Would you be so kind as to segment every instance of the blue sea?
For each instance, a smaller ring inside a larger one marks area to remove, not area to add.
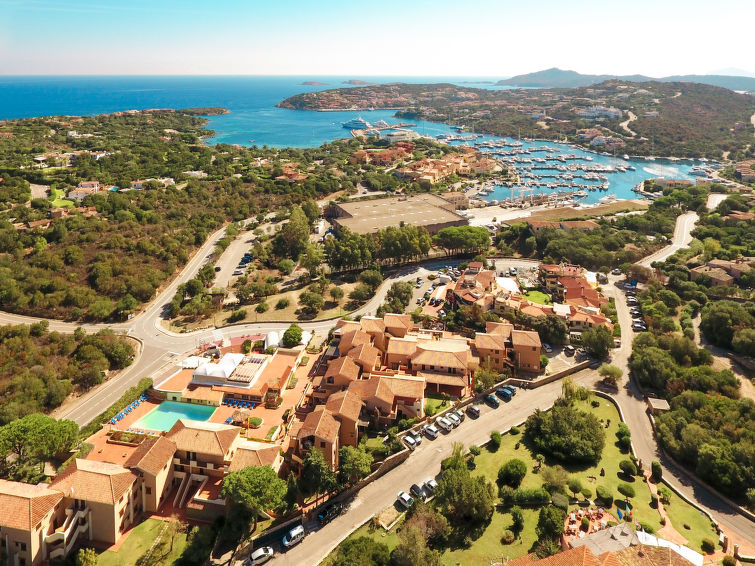
[[[41,77],[0,77],[0,119],[9,119],[56,115],[93,115],[133,109],[202,107],[219,106],[231,110],[230,114],[210,117],[208,127],[217,133],[206,142],[279,147],[316,147],[325,142],[350,136],[340,124],[359,115],[371,122],[380,120],[393,121],[393,111],[379,110],[364,112],[321,112],[289,110],[275,107],[277,103],[294,94],[348,86],[345,81],[355,79],[377,83],[399,82],[426,83],[447,82],[471,87],[500,89],[509,87],[495,87],[493,78],[425,77],[244,76],[222,77],[170,76],[166,77],[148,76],[65,77],[45,76]],[[644,179],[659,176],[690,179],[691,162],[648,162],[632,160],[635,171],[608,174],[610,186],[607,192],[621,198],[634,198],[631,188]],[[451,132],[451,127],[442,124],[415,120],[419,134],[433,136]],[[617,161],[612,157],[593,154],[594,164],[612,164]],[[486,198],[500,200],[510,194],[510,190],[501,188]],[[606,193],[590,192],[583,202],[595,202]],[[569,146],[562,146],[562,153],[580,153]],[[303,85],[303,81],[317,81],[324,85]],[[550,190],[541,187],[538,192]]]

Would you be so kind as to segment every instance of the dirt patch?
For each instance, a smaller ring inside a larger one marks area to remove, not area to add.
[[[45,200],[48,196],[49,187],[45,185],[33,184],[30,183],[30,188],[32,199],[40,198]]]
[[[650,202],[643,200],[634,199],[630,200],[623,200],[586,209],[560,208],[534,212],[529,216],[505,221],[509,224],[513,224],[525,222],[529,220],[538,221],[554,221],[581,218],[589,218],[614,214],[618,212],[627,211],[646,210],[649,206]]]

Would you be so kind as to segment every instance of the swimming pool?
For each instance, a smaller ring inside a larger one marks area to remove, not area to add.
[[[131,426],[131,428],[142,429],[146,429],[156,431],[165,431],[170,430],[175,423],[180,419],[185,419],[199,421],[207,421],[215,411],[216,407],[212,406],[196,405],[185,403],[167,401],[162,403],[157,407],[144,416]]]

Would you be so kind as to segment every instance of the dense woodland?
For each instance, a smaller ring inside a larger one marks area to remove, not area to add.
[[[75,390],[84,391],[102,382],[106,371],[121,369],[131,364],[134,356],[133,346],[126,340],[106,329],[90,336],[80,329],[73,334],[63,334],[47,331],[47,320],[30,325],[5,326],[0,328],[0,391],[3,401],[0,405],[0,426],[26,415],[38,412],[47,412],[59,406],[69,394]]]

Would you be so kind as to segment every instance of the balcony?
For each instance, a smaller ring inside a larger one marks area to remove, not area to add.
[[[87,534],[89,527],[89,523],[91,511],[87,505],[81,503],[77,504],[73,503],[65,511],[66,515],[66,519],[61,527],[57,528],[55,532],[45,537],[45,542],[48,546],[49,555],[50,559],[63,558],[68,554],[75,544],[78,538],[79,534]]]

